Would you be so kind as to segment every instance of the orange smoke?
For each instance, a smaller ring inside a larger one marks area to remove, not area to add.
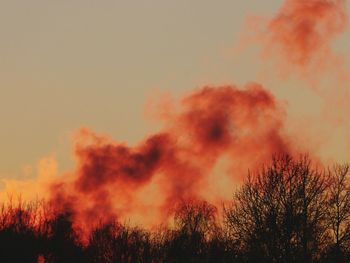
[[[56,160],[54,156],[49,156],[39,160],[36,165],[35,165],[26,169],[30,171],[28,175],[24,175],[22,179],[0,178],[0,182],[4,185],[0,192],[0,200],[3,200],[4,202],[11,201],[12,199],[35,200],[45,198],[49,198],[51,193],[48,189],[51,184],[58,178],[58,165]]]
[[[311,88],[312,97],[319,99],[322,104],[320,109],[321,113],[310,118],[308,122],[310,129],[306,130],[303,135],[313,139],[319,147],[327,145],[332,139],[340,136],[336,134],[338,127],[348,131],[350,124],[347,114],[350,110],[349,104],[350,94],[349,86],[350,76],[345,63],[345,56],[334,51],[333,46],[338,36],[348,28],[347,0],[285,0],[282,6],[275,15],[265,23],[259,23],[255,29],[261,29],[257,35],[258,41],[262,46],[264,66],[270,70],[265,72],[270,81],[277,75],[277,81],[285,81],[287,77],[297,77],[297,84]],[[317,127],[317,134],[310,132],[313,126]],[[310,101],[309,108],[315,105]],[[305,116],[296,120],[298,122]],[[348,140],[346,137],[340,140]],[[295,92],[299,92],[296,87]],[[298,130],[301,124],[299,123]]]
[[[290,152],[289,140],[282,134],[283,124],[283,113],[279,108],[272,95],[257,84],[251,84],[241,90],[234,86],[220,87],[205,87],[184,98],[179,112],[171,112],[165,121],[164,129],[158,133],[148,136],[144,141],[133,147],[84,131],[76,147],[76,154],[78,161],[78,168],[73,174],[52,186],[52,202],[57,209],[71,212],[76,222],[87,222],[91,225],[116,218],[124,219],[136,212],[144,213],[143,217],[151,217],[141,221],[157,223],[166,220],[174,205],[181,201],[194,198],[207,199],[208,189],[208,177],[221,157],[229,158],[229,168],[226,176],[232,180],[239,180],[246,171],[241,167],[251,167],[269,159],[273,154]],[[157,197],[150,206],[144,203],[142,192],[152,184],[156,185],[151,194]],[[219,192],[213,195],[221,196]],[[147,210],[153,212],[147,215]]]
[[[293,65],[309,74],[315,74],[315,71],[326,70],[330,70],[329,64],[333,67],[340,62],[339,58],[333,53],[331,47],[337,35],[345,31],[347,25],[346,0],[286,0],[282,7],[274,18],[267,24],[267,30],[264,34],[263,38],[266,45],[265,51],[267,56],[271,56],[278,54],[282,67],[289,67]]]

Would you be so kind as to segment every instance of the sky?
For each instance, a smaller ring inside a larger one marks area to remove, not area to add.
[[[222,0],[218,1],[202,0],[165,0],[134,1],[108,0],[95,1],[83,0],[33,0],[29,1],[9,0],[0,0],[0,157],[0,178],[19,178],[33,175],[32,169],[40,159],[46,156],[53,156],[57,159],[60,171],[64,171],[74,166],[71,143],[74,132],[81,127],[89,127],[101,134],[108,134],[116,140],[134,144],[160,125],[147,115],[147,105],[165,94],[180,96],[204,85],[243,84],[252,81],[260,82],[283,102],[287,100],[286,107],[289,117],[291,130],[306,129],[300,123],[313,119],[312,129],[326,129],[332,123],[320,122],[322,103],[312,90],[298,88],[309,84],[293,78],[285,81],[275,78],[268,78],[263,74],[265,66],[253,48],[239,53],[235,48],[246,31],[246,18],[250,16],[273,16],[284,1],[278,0]],[[325,157],[346,160],[347,146],[343,139],[346,135],[346,127],[332,130],[332,138],[319,150]],[[350,34],[349,30],[336,39],[334,47],[346,60],[349,55]]]

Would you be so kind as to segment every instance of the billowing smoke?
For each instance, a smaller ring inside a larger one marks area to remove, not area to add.
[[[57,209],[70,211],[78,222],[96,223],[100,220],[107,221],[116,218],[123,219],[135,212],[152,210],[151,221],[157,222],[165,220],[172,209],[179,201],[196,198],[206,199],[210,187],[208,177],[219,160],[224,157],[229,160],[226,175],[230,180],[240,180],[248,170],[242,170],[242,166],[251,168],[271,158],[273,154],[291,152],[288,140],[283,134],[283,112],[279,107],[272,95],[257,84],[249,84],[243,90],[233,86],[217,87],[204,87],[183,98],[179,112],[170,112],[164,124],[164,129],[157,133],[151,135],[134,147],[127,146],[85,131],[76,147],[76,154],[78,161],[78,168],[73,174],[52,186],[52,202]],[[158,197],[149,207],[141,200],[137,198],[141,191],[153,184],[157,185],[151,194]],[[219,192],[209,194],[221,196]],[[234,189],[231,184],[226,187]]]

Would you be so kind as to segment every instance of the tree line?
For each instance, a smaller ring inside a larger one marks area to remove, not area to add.
[[[249,173],[245,181],[234,193],[231,203],[223,205],[220,217],[216,206],[200,200],[188,200],[179,204],[174,212],[173,226],[159,226],[155,231],[116,222],[97,225],[89,235],[86,242],[81,241],[78,230],[74,228],[69,211],[53,214],[44,202],[27,203],[23,202],[8,202],[0,207],[0,262],[61,263],[75,262],[94,263],[215,263],[237,262],[248,263],[307,263],[350,262],[350,185],[348,164],[336,164],[326,169],[320,168],[306,156],[296,158],[286,155],[274,157],[269,165],[264,166],[254,173]]]

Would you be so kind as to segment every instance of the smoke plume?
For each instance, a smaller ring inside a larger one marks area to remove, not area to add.
[[[229,159],[230,166],[226,175],[231,180],[239,180],[244,175],[241,166],[250,167],[268,160],[275,153],[287,153],[291,151],[287,136],[283,136],[283,122],[284,114],[271,94],[257,84],[249,84],[243,90],[234,86],[216,87],[204,87],[185,97],[178,112],[171,112],[165,121],[163,130],[149,136],[137,145],[132,147],[97,135],[86,130],[82,131],[76,147],[76,155],[78,162],[77,171],[52,186],[52,202],[59,210],[70,211],[77,222],[88,222],[93,225],[98,220],[107,221],[115,218],[124,219],[133,213],[143,211],[143,217],[152,217],[154,224],[165,219],[179,201],[195,198],[207,199],[208,186],[208,177],[219,160],[224,156]],[[152,205],[143,204],[143,200],[137,198],[144,189],[155,183],[152,195],[158,196]],[[146,211],[153,212],[149,216]],[[158,214],[159,218],[153,218]]]

